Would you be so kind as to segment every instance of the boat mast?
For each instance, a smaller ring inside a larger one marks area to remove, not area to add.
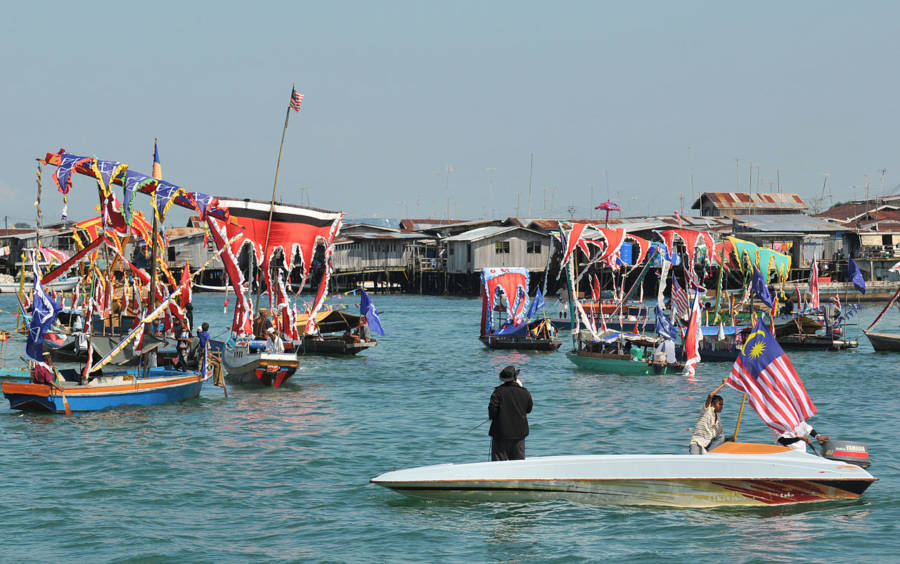
[[[271,267],[266,258],[268,255],[268,247],[272,220],[273,216],[280,165],[286,133],[288,127],[290,114],[293,105],[289,103],[287,108],[280,146],[277,160],[271,200],[264,246],[263,259],[262,263],[266,263],[269,268],[269,287],[271,284]],[[261,294],[258,289],[255,305],[255,309],[258,311]],[[292,85],[291,102],[293,103],[295,91],[295,85]],[[272,295],[272,288],[268,288],[271,301]],[[299,102],[297,107],[299,110]]]

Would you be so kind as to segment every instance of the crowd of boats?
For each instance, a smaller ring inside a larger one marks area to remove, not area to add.
[[[278,387],[294,375],[304,354],[354,355],[378,344],[373,334],[383,334],[377,312],[365,290],[359,290],[360,310],[356,315],[327,304],[331,254],[343,214],[280,203],[210,196],[163,180],[158,170],[147,176],[122,163],[57,151],[40,160],[55,168],[51,178],[65,196],[77,174],[96,180],[101,215],[77,223],[72,234],[80,249],[74,256],[45,261],[45,254],[31,256],[32,278],[18,280],[20,331],[25,334],[26,366],[8,370],[1,388],[12,409],[67,413],[131,405],[153,405],[196,397],[206,381]],[[659,231],[660,246],[623,230],[562,221],[552,238],[562,254],[560,273],[566,283],[555,315],[548,315],[544,289],[529,297],[529,270],[522,268],[486,268],[482,273],[480,339],[487,348],[555,352],[572,339],[565,356],[580,369],[606,374],[692,374],[698,362],[737,362],[761,322],[786,350],[792,347],[843,349],[857,345],[846,333],[856,309],[852,304],[820,303],[814,273],[807,293],[790,295],[783,290],[790,268],[790,257],[733,237],[716,242],[710,233],[681,229]],[[596,502],[695,506],[791,503],[858,497],[875,478],[865,471],[859,445],[836,442],[825,458],[768,445],[729,443],[702,457],[675,455],[609,455],[549,457],[510,462],[436,466],[386,473],[372,482],[409,493],[447,497],[531,498],[568,497]],[[157,251],[162,242],[159,227],[173,204],[198,213],[217,252],[209,260],[221,259],[235,301],[232,320],[222,340],[212,338],[207,325],[193,326],[192,284],[205,267],[173,273]],[[876,350],[899,350],[900,335],[872,332],[900,294],[899,288],[866,332]],[[149,267],[133,264],[125,247],[137,244],[149,250]],[[153,210],[151,221],[133,207],[136,194],[149,195]],[[659,277],[654,308],[642,293],[645,277]],[[626,265],[618,253],[626,239],[639,248],[638,257]],[[297,267],[302,275],[297,292],[292,292],[288,274]],[[68,291],[52,289],[63,276],[77,281]],[[724,290],[724,278],[741,281],[741,290]],[[300,292],[308,285],[315,291],[305,304]],[[242,251],[251,261],[239,262]]]

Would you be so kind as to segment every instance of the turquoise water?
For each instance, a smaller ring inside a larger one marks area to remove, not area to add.
[[[482,461],[488,457],[487,402],[500,370],[508,363],[523,366],[521,377],[536,401],[527,446],[528,456],[587,453],[684,453],[702,400],[730,369],[728,364],[700,364],[695,383],[680,376],[619,377],[577,371],[561,352],[531,354],[485,350],[476,337],[481,303],[475,299],[373,295],[389,337],[356,358],[303,358],[297,375],[281,389],[230,387],[227,400],[220,389],[208,385],[197,400],[151,408],[125,409],[73,416],[22,414],[0,407],[1,465],[0,514],[4,535],[3,560],[178,561],[492,561],[496,560],[591,561],[872,561],[895,560],[900,549],[900,462],[896,438],[900,354],[875,354],[862,334],[858,351],[790,353],[820,413],[811,421],[820,432],[869,444],[877,482],[858,501],[812,506],[754,509],[686,510],[601,507],[562,502],[511,504],[432,502],[408,498],[367,482],[386,470],[436,463]],[[231,318],[222,313],[222,296],[195,294],[195,322],[209,321],[215,336]],[[741,439],[770,442],[770,434],[748,407],[740,430]],[[740,399],[736,391],[725,389],[725,429],[733,430]],[[4,356],[10,367],[25,346],[12,341]],[[900,319],[895,310],[882,328],[899,331]],[[0,295],[0,310],[13,311],[14,298]],[[0,328],[13,326],[14,317],[0,312]],[[877,306],[863,306],[862,320],[873,319]]]

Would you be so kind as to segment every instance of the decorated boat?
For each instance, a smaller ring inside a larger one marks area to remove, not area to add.
[[[549,319],[537,317],[538,311],[542,309],[544,301],[539,289],[529,305],[528,289],[529,285],[529,273],[526,268],[516,267],[482,268],[481,283],[482,311],[480,340],[487,348],[541,351],[556,351],[561,345],[561,341],[557,338],[555,329]]]
[[[654,350],[664,340],[660,338],[608,330],[593,336],[589,330],[582,330],[576,341],[576,348],[566,353],[566,358],[579,368],[588,371],[606,374],[633,375],[664,374],[680,373],[684,366],[681,362],[667,362],[665,356],[655,355]]]
[[[319,312],[315,317],[315,325],[319,331],[315,334],[305,334],[293,345],[297,355],[327,355],[342,356],[355,355],[377,345],[377,339],[364,335],[363,322],[365,316],[352,314],[336,309]],[[296,327],[305,327],[309,317],[301,314],[296,317]]]
[[[315,319],[327,296],[334,239],[340,229],[342,214],[287,204],[219,198],[218,204],[229,212],[232,221],[226,222],[212,219],[212,238],[218,248],[224,251],[222,256],[226,274],[237,299],[230,338],[224,342],[223,361],[229,378],[240,383],[256,383],[268,386],[279,386],[297,371],[298,362],[294,345],[303,335],[315,333]],[[266,353],[261,317],[254,315],[255,307],[238,260],[242,253],[248,265],[258,264],[268,290],[269,308],[262,314],[275,313],[266,323],[271,323],[290,349],[282,353]],[[296,266],[301,275],[301,291],[308,281],[317,249],[321,249],[324,259],[314,299],[307,309],[307,323],[301,329],[297,325],[297,312],[286,287],[288,276]]]
[[[102,212],[99,217],[77,223],[73,236],[80,250],[51,271],[42,275],[33,259],[33,288],[32,309],[26,352],[32,363],[30,381],[4,382],[2,390],[13,409],[59,412],[91,411],[127,405],[153,405],[196,397],[205,381],[222,372],[215,359],[204,345],[195,370],[182,363],[176,368],[156,366],[151,352],[156,346],[153,325],[165,317],[167,326],[180,321],[184,316],[182,307],[189,298],[191,282],[222,252],[215,253],[193,276],[185,268],[180,285],[176,282],[156,251],[161,238],[154,222],[153,228],[132,205],[134,194],[141,192],[153,196],[155,217],[162,224],[166,210],[175,203],[199,212],[206,219],[214,215],[227,220],[227,212],[217,208],[211,196],[188,191],[162,180],[156,165],[153,178],[130,169],[127,164],[74,155],[62,151],[47,154],[41,163],[57,166],[51,178],[65,196],[71,188],[73,175],[77,173],[96,179]],[[89,262],[84,287],[74,293],[73,303],[83,297],[87,301],[85,318],[93,320],[95,312],[102,319],[111,312],[114,295],[122,295],[115,318],[120,322],[126,317],[131,320],[124,336],[113,330],[96,340],[98,352],[107,352],[99,361],[94,362],[93,322],[87,324],[88,350],[83,370],[57,370],[42,360],[43,339],[62,307],[44,288],[81,261]],[[135,236],[151,247],[150,273],[131,263],[123,254],[124,240]],[[116,280],[108,260],[106,273],[96,267],[97,252],[101,249],[133,274],[133,281],[116,288]],[[110,364],[128,362],[140,357],[139,367],[102,372]],[[119,202],[112,190],[115,184],[124,188],[124,204]],[[157,267],[167,276],[167,281],[158,280]],[[128,298],[133,295],[134,300],[129,308]],[[146,296],[140,289],[146,283]]]
[[[793,504],[856,499],[877,479],[855,462],[863,461],[857,448],[848,453],[833,449],[829,458],[798,452],[788,447],[750,443],[726,443],[704,456],[650,454],[551,456],[514,461],[435,465],[388,472],[371,479],[372,483],[412,496],[437,499],[522,502],[560,499],[593,504],[683,507],[756,506]]]

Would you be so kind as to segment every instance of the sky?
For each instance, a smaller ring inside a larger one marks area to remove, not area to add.
[[[778,191],[798,193],[815,209],[851,199],[870,197],[900,191],[897,107],[900,3],[888,2],[472,2],[151,2],[10,2],[0,23],[0,56],[4,79],[0,88],[0,200],[8,222],[35,222],[35,159],[58,149],[128,163],[133,169],[150,173],[154,138],[158,138],[164,178],[191,191],[270,200],[291,85],[305,95],[300,113],[291,112],[277,184],[278,200],[345,212],[347,217],[442,218],[591,217],[593,207],[610,198],[629,216],[686,212],[702,191]],[[97,202],[95,183],[81,178],[71,192],[69,217],[90,218]],[[63,203],[45,167],[41,206],[45,223],[58,219]],[[149,211],[146,197],[137,206]]]

